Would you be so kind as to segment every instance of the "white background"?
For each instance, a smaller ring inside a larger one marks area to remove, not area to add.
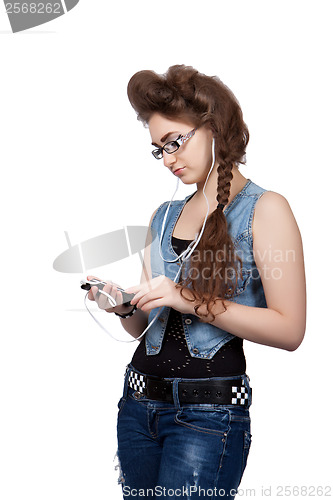
[[[71,500],[122,499],[113,460],[116,450],[116,405],[121,395],[124,370],[138,344],[116,343],[91,320],[83,305],[84,292],[78,287],[83,275],[54,272],[52,262],[67,246],[64,231],[68,231],[72,244],[130,225],[147,225],[153,210],[173,194],[176,179],[150,155],[150,138],[127,101],[126,85],[133,73],[143,68],[163,72],[172,64],[188,64],[209,75],[218,75],[233,91],[240,102],[251,135],[246,164],[240,171],[259,185],[287,197],[302,234],[306,264],[308,311],[306,338],[297,351],[290,352],[245,342],[247,369],[253,389],[252,422],[253,444],[241,486],[243,498],[263,497],[262,486],[270,498],[277,498],[277,486],[330,486],[332,437],[331,426],[332,389],[331,372],[331,252],[332,142],[331,1],[229,1],[181,2],[81,0],[77,7],[59,19],[25,32],[12,34],[3,6],[0,12],[1,89],[0,100],[1,222],[0,473],[0,497],[4,500]],[[141,270],[138,256],[117,264],[89,270],[89,274],[120,281],[125,286],[137,284]],[[114,335],[128,340],[116,317],[94,311]],[[194,191],[196,186],[181,186],[179,199]]]

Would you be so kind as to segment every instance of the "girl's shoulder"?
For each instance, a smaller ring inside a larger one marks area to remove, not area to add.
[[[284,239],[291,239],[299,237],[299,228],[292,210],[288,201],[282,194],[272,191],[266,191],[257,201],[255,205],[255,210],[253,216],[252,230],[256,240],[262,239],[265,240],[268,234],[274,233],[280,233]]]
[[[259,196],[255,207],[256,213],[263,212],[267,210],[276,212],[287,211],[291,212],[291,208],[289,204],[287,199],[281,194],[277,192],[270,190],[263,189]]]

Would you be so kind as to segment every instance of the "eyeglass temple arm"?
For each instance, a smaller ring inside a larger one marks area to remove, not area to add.
[[[179,138],[176,142],[180,143],[180,145],[181,145],[194,135],[194,134],[197,129],[198,128],[195,128],[183,136]]]

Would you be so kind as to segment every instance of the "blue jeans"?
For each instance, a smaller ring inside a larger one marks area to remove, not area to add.
[[[144,396],[137,400],[133,395],[136,391],[127,386],[130,364],[126,370],[123,395],[118,404],[118,418],[117,429],[118,441],[119,477],[124,498],[179,498],[194,499],[206,497],[213,498],[234,498],[245,468],[251,443],[249,408],[230,405],[208,404],[179,404],[177,388],[179,381],[186,381],[195,379],[173,379],[174,403],[154,401]],[[214,377],[214,379],[244,379],[244,383],[249,387],[249,379],[246,374],[239,377]]]

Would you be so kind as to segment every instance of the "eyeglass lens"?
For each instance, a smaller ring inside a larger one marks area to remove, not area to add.
[[[175,152],[179,149],[180,145],[180,144],[176,141],[180,139],[181,135],[174,141],[170,141],[164,145],[164,146],[157,149],[152,152],[155,158],[160,159],[163,157],[163,150],[167,152],[165,153],[171,154]]]

